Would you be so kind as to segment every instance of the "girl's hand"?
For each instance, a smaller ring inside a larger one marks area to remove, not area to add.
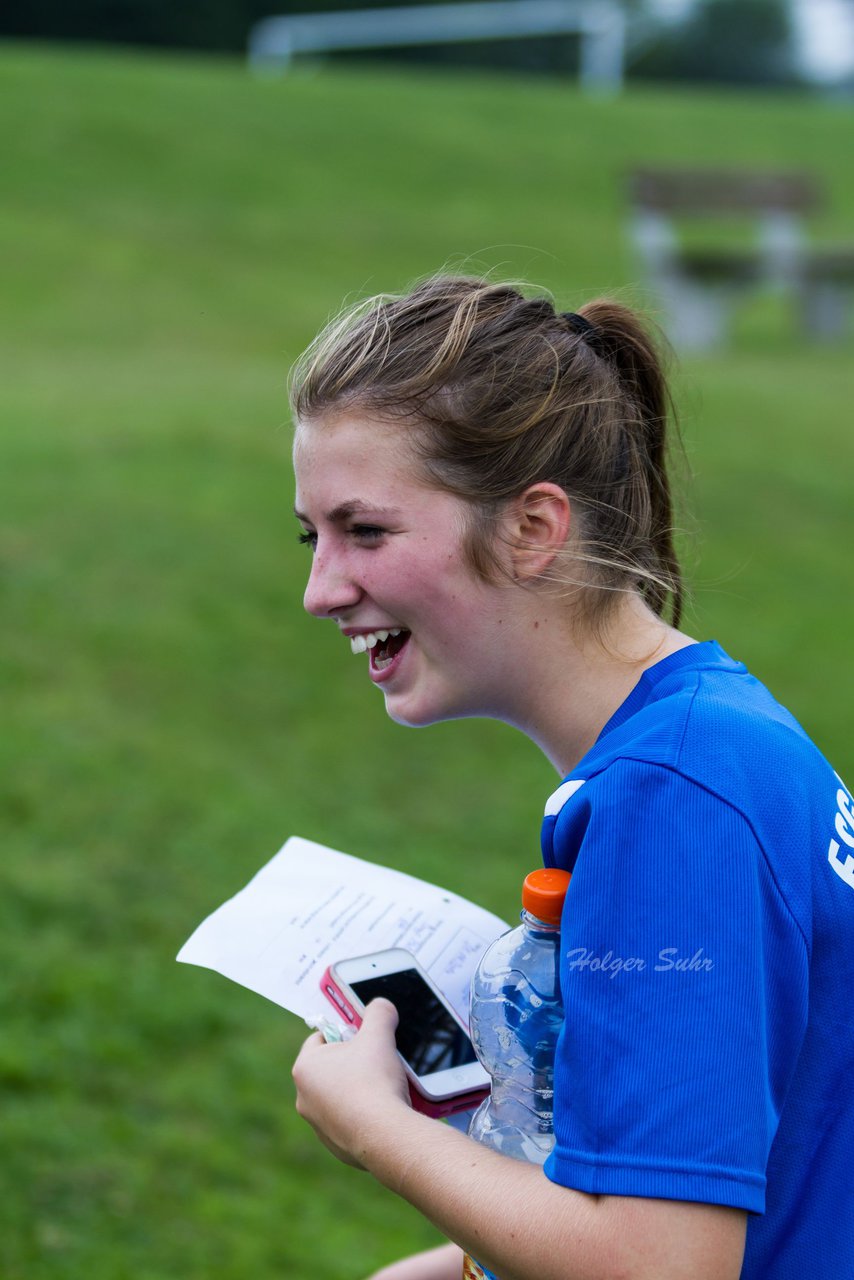
[[[293,1076],[297,1090],[296,1108],[299,1115],[313,1127],[319,1138],[338,1159],[357,1168],[365,1168],[364,1157],[371,1133],[388,1121],[395,1108],[409,1105],[408,1085],[402,1063],[396,1051],[394,1034],[398,1019],[397,1010],[388,1000],[378,998],[367,1007],[362,1025],[351,1041],[328,1045],[318,1032],[307,1039],[293,1067]]]

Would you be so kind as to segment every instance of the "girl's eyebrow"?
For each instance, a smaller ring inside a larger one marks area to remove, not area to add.
[[[356,515],[369,513],[373,516],[384,518],[398,517],[401,513],[398,508],[385,508],[373,506],[358,499],[352,499],[338,505],[327,514],[326,518],[329,523],[343,523]],[[295,517],[304,523],[309,523],[308,518],[294,507]]]

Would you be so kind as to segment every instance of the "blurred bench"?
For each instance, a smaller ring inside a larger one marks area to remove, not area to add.
[[[650,284],[663,305],[672,339],[681,348],[708,348],[720,344],[727,335],[733,307],[740,298],[759,289],[780,291],[794,300],[802,329],[819,340],[838,337],[846,328],[854,276],[854,249],[816,250],[809,245],[806,220],[820,208],[821,194],[815,179],[805,173],[644,168],[629,174],[632,238]],[[722,220],[747,222],[753,232],[748,243],[721,244],[693,243],[685,234],[686,225],[699,222],[719,224]]]

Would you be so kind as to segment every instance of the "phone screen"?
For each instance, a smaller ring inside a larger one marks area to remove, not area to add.
[[[396,1034],[397,1049],[417,1076],[426,1076],[451,1068],[475,1063],[476,1057],[470,1039],[437,998],[415,969],[407,969],[384,975],[351,982],[350,987],[364,1004],[379,996],[387,998],[395,1005],[399,1015],[399,1023]]]

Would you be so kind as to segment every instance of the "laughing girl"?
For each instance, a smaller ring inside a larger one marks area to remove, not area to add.
[[[609,301],[558,314],[548,300],[477,279],[437,276],[402,297],[374,299],[335,322],[303,356],[293,379],[298,520],[313,557],[304,605],[368,655],[368,670],[395,722],[413,727],[464,716],[491,716],[519,728],[545,753],[562,781],[545,805],[542,839],[544,862],[573,871],[564,917],[561,978],[566,1017],[555,1063],[555,1147],[544,1170],[509,1159],[410,1109],[406,1083],[394,1046],[395,1010],[374,1001],[356,1038],[343,1045],[309,1038],[294,1067],[298,1110],[332,1151],[410,1201],[454,1243],[386,1268],[385,1280],[459,1280],[463,1249],[505,1280],[780,1280],[840,1277],[854,1266],[854,1215],[847,1211],[850,1152],[854,1147],[854,1045],[849,990],[854,961],[854,806],[849,792],[788,712],[713,640],[699,642],[679,630],[683,590],[673,539],[667,460],[669,396],[656,345],[635,313]],[[581,953],[651,958],[615,976],[571,960]],[[661,952],[709,959],[700,970],[655,963]]]

